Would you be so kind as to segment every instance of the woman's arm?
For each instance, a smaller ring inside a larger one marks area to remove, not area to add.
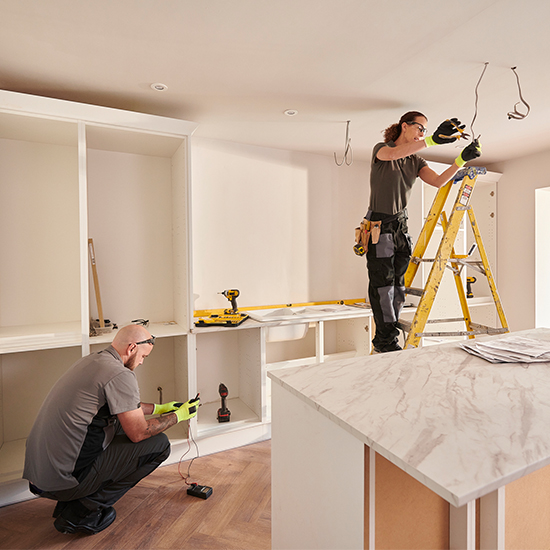
[[[419,177],[426,183],[434,187],[439,188],[443,187],[457,172],[459,170],[459,166],[454,162],[452,165],[439,175],[433,170],[427,166],[425,166],[421,169],[419,173]]]
[[[418,152],[426,147],[426,142],[423,140],[413,142],[395,146],[395,147],[384,146],[379,149],[376,156],[377,159],[383,161],[389,161],[401,159]]]

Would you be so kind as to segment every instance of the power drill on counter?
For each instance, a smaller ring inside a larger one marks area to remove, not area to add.
[[[220,293],[225,296],[231,303],[232,308],[225,310],[225,314],[232,314],[237,313],[238,309],[236,299],[240,294],[239,289],[229,289],[224,291]]]
[[[217,418],[220,423],[225,422],[230,422],[230,411],[226,405],[226,399],[228,395],[228,390],[226,386],[222,383],[220,383],[219,388],[219,393],[221,397],[221,407],[217,413]]]
[[[238,313],[236,298],[240,295],[239,289],[230,289],[217,293],[224,295],[231,303],[231,309],[225,309],[223,314],[213,314],[206,318],[200,318],[194,325],[200,327],[215,326],[223,326],[234,327],[238,326],[250,317],[245,313]]]

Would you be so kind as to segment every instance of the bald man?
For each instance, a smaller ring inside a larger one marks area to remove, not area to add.
[[[43,403],[27,441],[23,478],[29,481],[30,490],[36,495],[58,501],[54,511],[54,527],[62,533],[96,534],[112,524],[116,516],[113,504],[142,479],[156,469],[170,455],[170,444],[164,432],[167,428],[196,415],[199,406],[198,398],[183,404],[174,402],[163,405],[142,403],[134,371],[153,350],[155,339],[144,326],[130,325],[120,329],[109,347],[79,360],[58,380]],[[145,415],[159,415],[147,419]]]

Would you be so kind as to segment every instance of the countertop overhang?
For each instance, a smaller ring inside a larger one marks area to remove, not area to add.
[[[456,507],[487,494],[550,463],[550,363],[518,364],[493,364],[467,353],[455,343],[336,361],[302,367],[283,369],[268,373],[273,382],[283,387],[419,481]],[[514,334],[550,342],[550,329],[534,329]]]

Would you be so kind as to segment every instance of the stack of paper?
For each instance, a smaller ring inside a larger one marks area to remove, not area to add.
[[[493,363],[521,363],[550,362],[550,342],[544,341],[518,336],[507,336],[478,342],[459,345],[469,353],[473,354]]]

